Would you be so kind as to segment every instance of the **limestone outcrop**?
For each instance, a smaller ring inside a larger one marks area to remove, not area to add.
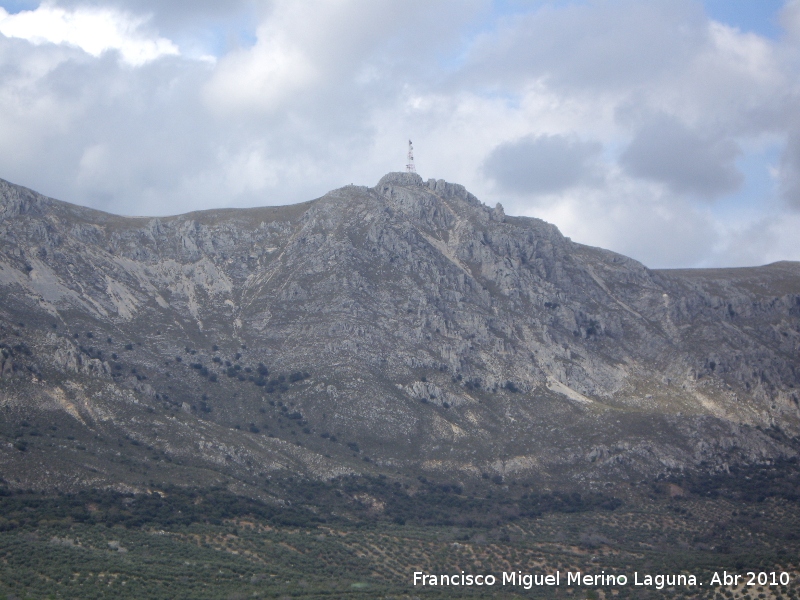
[[[669,469],[711,468],[796,455],[800,423],[800,264],[784,262],[757,268],[698,270],[652,270],[627,257],[572,242],[544,220],[507,216],[499,203],[490,209],[460,185],[392,172],[372,187],[346,186],[311,202],[291,206],[205,211],[171,217],[120,217],[63,203],[0,180],[0,389],[10,423],[52,406],[41,385],[66,392],[78,385],[83,389],[86,436],[133,439],[175,455],[195,446],[207,469],[244,478],[273,469],[297,469],[319,475],[368,470],[447,470],[467,477],[484,472],[580,480],[653,474]]]

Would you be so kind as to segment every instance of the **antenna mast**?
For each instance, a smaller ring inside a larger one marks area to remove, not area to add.
[[[413,146],[411,140],[409,140],[408,145],[408,153],[407,158],[408,162],[406,166],[406,171],[410,173],[416,173],[415,164],[414,165]]]

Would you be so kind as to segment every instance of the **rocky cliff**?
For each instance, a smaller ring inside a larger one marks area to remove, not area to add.
[[[125,218],[63,203],[0,180],[0,445],[0,475],[16,486],[68,488],[90,485],[138,489],[162,481],[229,484],[244,489],[280,470],[321,478],[349,472],[388,473],[456,479],[483,477],[595,483],[653,475],[671,469],[725,469],[729,464],[763,462],[797,454],[800,426],[800,264],[784,262],[757,268],[655,271],[615,253],[574,243],[542,220],[505,216],[502,206],[488,207],[459,185],[392,172],[374,187],[346,186],[313,201],[290,206],[206,211],[164,218]]]

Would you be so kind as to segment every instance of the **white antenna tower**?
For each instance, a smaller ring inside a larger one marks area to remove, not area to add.
[[[406,171],[410,173],[416,173],[415,164],[414,165],[413,146],[411,140],[409,140],[408,145],[408,153],[407,158],[408,162],[406,166]]]

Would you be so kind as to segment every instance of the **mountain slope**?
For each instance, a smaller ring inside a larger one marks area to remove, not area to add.
[[[622,255],[574,243],[542,220],[505,216],[501,206],[487,208],[461,186],[394,172],[372,187],[346,186],[314,201],[286,207],[206,211],[166,218],[126,218],[68,205],[0,180],[0,335],[3,346],[0,386],[0,441],[8,449],[0,458],[0,474],[16,486],[70,488],[88,485],[139,488],[163,481],[227,484],[249,490],[270,473],[295,472],[321,478],[357,471],[463,479],[484,475],[550,481],[596,481],[652,475],[674,468],[711,468],[796,455],[800,418],[797,389],[800,384],[800,263],[783,263],[747,269],[653,271]]]

